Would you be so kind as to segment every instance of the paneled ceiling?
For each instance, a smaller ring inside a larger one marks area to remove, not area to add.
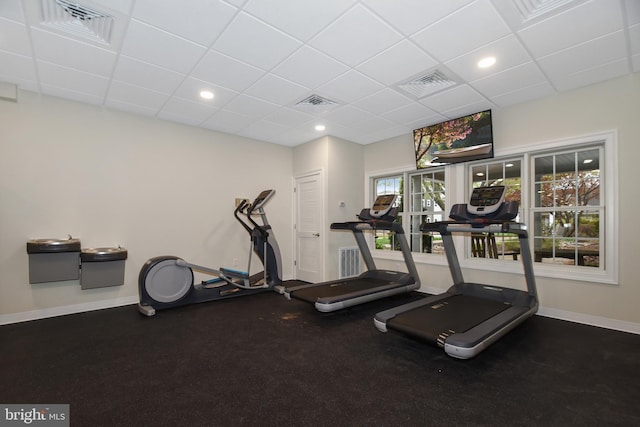
[[[147,0],[0,0],[0,81],[17,85],[21,89],[293,147],[327,134],[364,144],[408,133],[416,128],[486,109],[497,109],[640,71],[640,0],[191,0],[169,1]],[[481,69],[477,63],[487,57],[495,57],[495,65]],[[208,100],[199,95],[205,89],[214,96]]]

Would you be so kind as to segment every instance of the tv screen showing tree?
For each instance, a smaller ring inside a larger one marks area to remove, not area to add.
[[[418,169],[489,158],[493,158],[493,143],[491,110],[487,110],[414,130],[414,140],[416,163]]]

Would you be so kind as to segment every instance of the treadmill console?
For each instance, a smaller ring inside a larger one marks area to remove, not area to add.
[[[471,197],[470,201],[467,207],[468,212],[476,215],[483,216],[496,212],[501,206],[504,201],[506,186],[491,186],[489,187],[482,187],[474,188]]]
[[[387,195],[381,195],[376,198],[372,207],[369,212],[369,215],[374,218],[379,218],[389,213],[393,206],[397,198],[397,194],[391,194]]]

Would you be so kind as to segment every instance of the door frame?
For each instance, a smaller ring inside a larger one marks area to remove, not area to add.
[[[326,223],[326,186],[324,169],[320,168],[297,174],[293,176],[292,183],[292,218],[293,230],[292,237],[293,259],[293,273],[294,279],[298,279],[297,275],[298,249],[297,227],[298,207],[297,181],[303,178],[317,175],[320,183],[320,202],[321,208],[320,217],[321,227]],[[322,258],[320,263],[321,277],[320,281],[324,282],[326,275],[326,265],[327,247],[328,241],[324,234],[330,230],[328,228],[320,230],[321,236],[321,256]]]

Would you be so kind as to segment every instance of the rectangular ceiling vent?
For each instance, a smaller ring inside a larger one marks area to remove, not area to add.
[[[433,94],[449,87],[457,85],[456,81],[446,76],[444,72],[437,70],[434,71],[401,84],[397,87],[413,95],[418,98],[421,98]]]
[[[514,3],[520,14],[523,23],[536,19],[550,12],[555,11],[571,3],[575,3],[575,0],[514,0]]]
[[[104,44],[109,44],[114,21],[114,17],[106,13],[101,12],[95,9],[66,0],[41,0],[42,14],[42,24],[48,27]]]
[[[336,105],[336,102],[320,96],[315,94],[313,94],[295,104],[297,106],[327,106]]]

